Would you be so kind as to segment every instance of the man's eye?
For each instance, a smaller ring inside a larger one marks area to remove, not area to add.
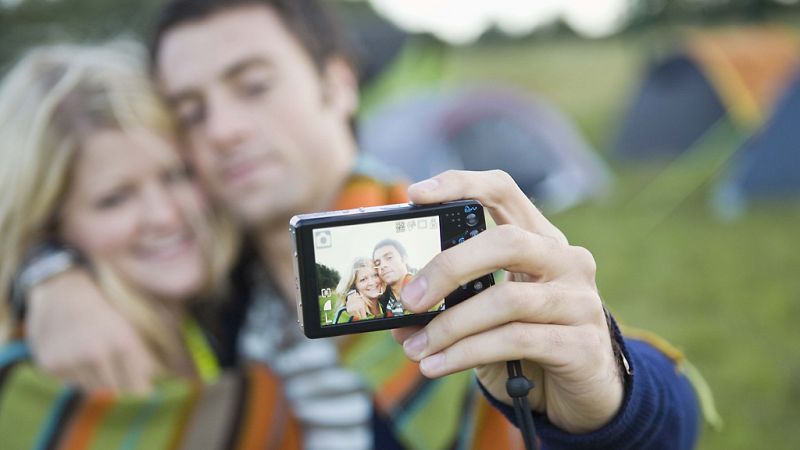
[[[269,88],[268,82],[263,81],[249,81],[241,84],[240,90],[243,95],[247,97],[257,97],[265,93]]]

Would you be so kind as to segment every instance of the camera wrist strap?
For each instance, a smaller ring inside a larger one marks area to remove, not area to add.
[[[509,376],[506,385],[506,390],[508,394],[513,400],[516,418],[527,450],[539,450],[538,443],[536,439],[536,433],[530,406],[528,400],[527,396],[529,392],[534,386],[533,382],[523,374],[520,360],[507,361],[507,368]]]

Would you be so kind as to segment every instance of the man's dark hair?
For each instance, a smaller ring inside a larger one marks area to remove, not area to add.
[[[403,245],[399,242],[393,239],[388,238],[382,240],[376,244],[373,250],[373,257],[374,259],[374,254],[376,250],[382,247],[389,246],[394,247],[398,252],[403,260],[407,261],[408,256],[406,250]]]
[[[156,20],[155,29],[149,46],[151,67],[156,68],[158,51],[165,35],[172,29],[185,23],[204,19],[228,10],[251,5],[261,5],[274,11],[283,22],[287,29],[296,37],[313,61],[317,68],[321,70],[329,59],[334,56],[344,57],[351,64],[355,65],[352,53],[341,27],[332,14],[319,0],[170,0],[162,9]]]

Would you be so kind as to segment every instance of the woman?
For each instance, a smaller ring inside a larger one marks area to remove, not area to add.
[[[342,279],[337,288],[337,293],[343,301],[336,310],[346,310],[348,313],[346,318],[344,313],[338,313],[333,323],[339,323],[351,320],[359,320],[379,318],[385,317],[385,313],[379,299],[386,287],[380,278],[372,260],[365,257],[357,257],[350,266],[347,277]]]
[[[63,45],[33,50],[16,65],[0,85],[0,236],[0,293],[7,293],[28,248],[41,241],[56,240],[79,251],[97,277],[108,299],[133,325],[146,342],[158,367],[156,388],[148,398],[76,391],[36,371],[25,359],[24,333],[19,320],[8,311],[8,299],[2,298],[0,310],[0,339],[7,344],[0,358],[0,448],[32,448],[36,445],[72,447],[91,442],[108,448],[145,440],[148,448],[174,448],[178,443],[188,448],[230,448],[274,443],[291,447],[297,445],[295,423],[289,422],[276,380],[262,368],[250,368],[242,374],[220,374],[212,349],[189,310],[218,295],[236,250],[232,231],[221,218],[213,217],[177,151],[173,123],[147,79],[142,51],[130,42],[94,47]]]

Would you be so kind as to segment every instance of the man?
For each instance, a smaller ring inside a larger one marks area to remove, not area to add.
[[[384,311],[390,312],[394,315],[403,315],[403,305],[401,301],[401,291],[408,283],[412,279],[407,263],[407,253],[404,247],[397,240],[386,239],[376,244],[373,254],[373,258],[380,277],[387,287],[380,300],[383,307]]]
[[[353,195],[353,185],[366,184],[358,193],[388,191],[359,175],[356,144],[350,124],[358,103],[356,76],[332,26],[316,2],[309,0],[177,0],[166,5],[153,47],[154,74],[177,119],[190,150],[187,156],[211,195],[230,210],[253,241],[255,253],[236,279],[251,300],[246,318],[232,320],[239,352],[266,361],[286,382],[286,391],[304,427],[308,448],[353,448],[444,447],[492,442],[480,433],[493,429],[478,416],[474,387],[461,371],[472,368],[488,398],[506,414],[512,401],[505,392],[506,360],[522,359],[524,373],[537,384],[529,396],[544,444],[560,448],[690,448],[697,436],[696,407],[691,388],[669,358],[642,341],[623,340],[604,309],[594,282],[595,261],[587,250],[569,245],[564,235],[546,220],[505,173],[448,172],[408,188],[411,201],[422,204],[469,198],[481,201],[499,226],[438,255],[402,289],[401,300],[411,312],[427,311],[462,282],[499,269],[509,270],[509,279],[442,313],[425,328],[393,332],[408,357],[420,365],[397,365],[402,376],[447,377],[436,383],[413,382],[399,397],[398,386],[408,381],[388,374],[376,382],[374,367],[400,363],[391,356],[401,350],[375,350],[385,334],[361,335],[347,349],[330,340],[305,341],[292,320],[291,242],[285,227],[294,214],[393,200],[392,196]],[[76,268],[40,284],[31,292],[28,331],[38,363],[56,373],[91,386],[117,386],[145,390],[149,381],[149,368],[124,324],[98,297],[87,274]],[[76,339],[51,343],[47,332],[56,326]],[[365,356],[383,358],[377,365]]]

